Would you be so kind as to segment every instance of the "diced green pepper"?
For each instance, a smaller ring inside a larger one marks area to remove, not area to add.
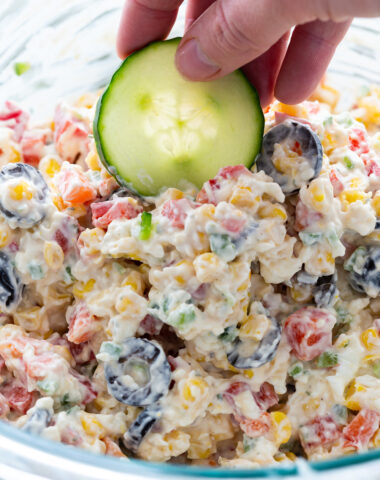
[[[152,214],[148,212],[143,212],[141,216],[140,233],[140,239],[146,241],[144,240],[149,240],[150,237],[152,232]]]
[[[318,368],[329,368],[337,365],[338,363],[338,356],[335,352],[329,351],[327,351],[323,353],[318,357],[317,356],[316,363]]]
[[[349,169],[353,169],[354,167],[354,165],[351,159],[347,156],[346,155],[343,159],[345,166]]]
[[[291,365],[288,371],[289,375],[294,378],[295,378],[302,374],[303,372],[303,367],[302,363],[298,362],[292,365]]]
[[[31,64],[28,62],[17,62],[13,65],[16,75],[20,76],[25,73],[31,68]]]
[[[244,435],[243,438],[243,449],[245,453],[252,449],[255,445],[257,443],[257,439],[249,437],[246,435]]]
[[[304,245],[311,246],[313,245],[321,242],[323,238],[323,233],[319,232],[301,232],[300,231],[299,236]]]
[[[346,406],[339,404],[334,404],[332,408],[332,414],[334,421],[340,425],[343,425],[347,423],[348,414],[348,410]]]
[[[57,391],[58,387],[58,385],[56,381],[48,379],[44,379],[44,380],[37,381],[36,385],[38,389],[47,395],[52,395]]]
[[[166,323],[180,329],[186,326],[194,321],[196,317],[196,312],[195,314],[194,306],[189,304],[184,304],[178,309],[169,314],[168,319],[167,317]]]
[[[231,261],[235,258],[237,254],[236,247],[232,240],[230,236],[226,234],[212,233],[209,237],[211,251],[219,256],[227,262]]]
[[[218,338],[224,342],[228,343],[234,341],[238,335],[238,330],[236,327],[230,326],[231,327],[226,327],[223,333],[219,335],[219,337]]]

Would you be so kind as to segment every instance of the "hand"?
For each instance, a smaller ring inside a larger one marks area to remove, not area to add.
[[[369,17],[380,15],[380,0],[189,0],[186,18],[186,32],[178,49],[176,57],[177,67],[184,77],[191,80],[204,81],[215,79],[242,67],[248,78],[257,89],[263,106],[269,104],[275,96],[285,103],[293,104],[302,101],[312,93],[325,71],[339,43],[345,34],[354,16]],[[175,21],[182,0],[126,0],[118,35],[118,52],[122,58],[152,41],[165,38],[169,33]],[[295,27],[290,37],[290,29]]]

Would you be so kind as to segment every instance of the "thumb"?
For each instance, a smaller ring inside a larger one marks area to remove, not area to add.
[[[193,24],[186,33],[178,49],[176,57],[176,64],[182,75],[191,80],[208,80],[220,77],[246,64],[261,55],[280,39],[292,26],[299,24],[303,24],[317,20],[326,21],[342,22],[354,16],[375,16],[380,14],[380,0],[232,0],[216,0]]]

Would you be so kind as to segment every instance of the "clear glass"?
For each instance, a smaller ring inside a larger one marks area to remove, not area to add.
[[[58,100],[101,88],[106,84],[119,61],[115,53],[114,44],[122,0],[4,0],[0,1],[0,101],[9,98],[24,104],[39,117],[50,115]],[[380,450],[321,462],[307,462],[302,459],[292,463],[254,470],[221,468],[215,469],[150,463],[95,455],[85,451],[31,436],[0,421],[0,480],[40,480],[44,479],[65,480],[88,480],[98,479],[127,480],[147,478],[248,478],[280,477],[295,478],[322,478],[350,480],[364,474],[369,478],[380,478]],[[362,86],[374,83],[380,84],[380,19],[355,21],[346,38],[337,51],[329,70],[330,79],[343,93],[343,103],[352,98],[353,92]],[[14,71],[14,62],[30,62],[31,69],[20,77]],[[183,30],[184,10],[182,7],[172,35],[177,37]]]

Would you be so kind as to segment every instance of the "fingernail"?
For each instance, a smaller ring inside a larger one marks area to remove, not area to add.
[[[194,80],[204,80],[208,79],[220,71],[220,67],[208,58],[204,52],[202,51],[200,46],[196,39],[191,39],[178,49],[176,60],[176,64],[181,73],[187,78]]]

